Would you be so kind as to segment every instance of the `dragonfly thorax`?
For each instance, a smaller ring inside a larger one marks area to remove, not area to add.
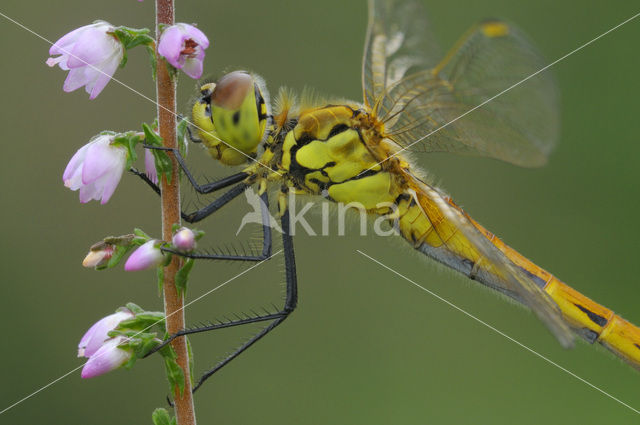
[[[381,159],[376,154],[374,149],[381,139],[379,130],[371,125],[372,119],[365,111],[346,105],[329,105],[302,112],[298,118],[296,125],[281,138],[281,154],[276,165],[283,173],[289,186],[299,192],[323,196],[329,199],[347,204],[354,202],[369,210],[377,209],[382,204],[393,202],[399,194],[397,180],[398,176],[392,174],[380,163]]]

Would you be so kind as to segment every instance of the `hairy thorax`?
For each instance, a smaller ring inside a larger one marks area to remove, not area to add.
[[[333,201],[345,203],[356,203],[371,211],[385,211],[403,191],[402,172],[398,173],[397,167],[408,167],[407,163],[397,157],[391,157],[393,152],[384,138],[382,125],[366,112],[347,105],[330,105],[305,111],[301,113],[288,131],[282,131],[275,136],[273,144],[267,148],[264,159],[269,161],[284,175],[288,186],[296,192],[313,195],[320,195]]]

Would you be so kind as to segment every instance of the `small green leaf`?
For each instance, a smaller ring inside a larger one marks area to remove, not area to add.
[[[163,146],[163,141],[161,137],[154,131],[151,128],[148,124],[144,123],[142,123],[142,127],[145,135],[145,140],[146,144],[154,146]]]
[[[152,46],[155,44],[155,40],[147,34],[151,31],[145,28],[139,29],[132,28],[121,26],[114,29],[114,34],[127,50],[135,47],[139,45]]]
[[[105,243],[117,246],[127,246],[131,245],[131,243],[135,235],[131,234],[125,234],[127,235],[115,236],[111,236],[105,237],[103,241]]]
[[[129,131],[124,133],[119,133],[113,136],[113,140],[112,145],[118,145],[124,147],[127,151],[127,159],[126,168],[131,167],[132,163],[137,160],[137,154],[135,151],[135,146],[143,140],[142,133],[133,131]]]
[[[189,274],[192,268],[194,263],[194,259],[188,258],[184,263],[184,264],[177,272],[175,278],[175,285],[179,294],[181,295],[185,293]]]
[[[157,59],[155,49],[151,46],[146,46],[146,49],[150,59],[150,62],[152,70],[152,78],[155,82],[156,81],[157,77]]]
[[[165,150],[151,149],[154,159],[157,172],[161,175],[164,174],[168,182],[170,183],[172,174],[173,166],[171,159]],[[163,140],[159,135],[150,128],[148,124],[144,123],[142,125],[145,134],[146,144],[154,146],[163,146]]]
[[[194,376],[193,374],[194,370],[194,358],[190,340],[185,335],[185,339],[187,347],[189,363],[190,377],[191,385],[193,388]]]
[[[132,240],[132,245],[135,246],[140,246],[147,242],[150,240],[145,237],[137,236]]]
[[[134,232],[135,235],[146,239],[146,241],[153,239],[142,230],[138,228],[136,228],[135,227]]]
[[[164,268],[162,267],[157,267],[157,276],[158,292],[158,296],[162,296],[164,281]]]
[[[119,64],[119,68],[124,68],[128,60],[128,56],[126,48],[123,52],[123,55],[121,60]]]
[[[163,313],[159,312],[143,312],[135,314],[137,315],[133,318],[129,319],[120,322],[116,329],[120,330],[127,329],[131,329],[140,331],[147,330],[156,325],[160,325],[162,331],[164,332],[164,321],[165,317]]]
[[[171,417],[167,410],[163,408],[158,408],[153,411],[152,416],[152,420],[154,425],[173,425],[175,418],[171,418]]]
[[[145,311],[135,303],[130,302],[126,304],[125,307],[133,313],[135,314],[144,313]]]
[[[130,370],[133,366],[138,358],[137,356],[133,355],[130,358],[123,366],[126,370]],[[117,349],[121,349],[119,346]]]
[[[134,246],[115,246],[112,256],[108,261],[106,265],[97,268],[97,270],[100,270],[112,268],[119,264],[122,259]]]
[[[187,157],[187,146],[188,148],[187,139],[189,130],[188,126],[190,122],[183,116],[179,116],[179,120],[176,131],[178,144],[179,144],[179,150],[183,157]]]
[[[174,357],[165,356],[165,368],[172,392],[177,386],[180,395],[184,393],[185,381],[184,373],[181,367],[179,366]],[[161,350],[162,353],[165,350]],[[175,351],[174,354],[175,357]]]

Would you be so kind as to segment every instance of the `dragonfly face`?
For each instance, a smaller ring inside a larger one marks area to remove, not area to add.
[[[224,76],[216,83],[205,84],[201,87],[199,100],[193,106],[192,114],[199,135],[213,157],[228,165],[236,165],[246,162],[248,157],[255,156],[259,144],[263,138],[267,121],[267,105],[265,101],[265,91],[260,81],[244,71],[235,71]]]

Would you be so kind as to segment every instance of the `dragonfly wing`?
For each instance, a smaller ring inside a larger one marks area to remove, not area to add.
[[[490,286],[504,289],[508,293],[515,294],[516,298],[529,307],[552,332],[564,347],[571,347],[573,343],[573,335],[562,317],[560,310],[550,297],[526,274],[524,270],[515,264],[475,226],[465,213],[432,187],[413,177],[417,201],[432,225],[439,238],[449,252],[461,260],[473,261],[479,277],[483,276]]]
[[[376,100],[385,92],[386,88],[401,80],[404,76],[421,69],[433,68],[437,63],[441,56],[438,48],[430,32],[424,11],[420,4],[414,1],[398,0],[369,0],[369,19],[363,59],[362,80],[365,105],[372,106]]]
[[[539,53],[516,28],[503,22],[493,20],[481,23],[471,28],[445,56],[443,60],[431,69],[407,75],[379,96],[373,108],[375,114],[385,125],[386,136],[405,148],[418,151],[467,153],[495,158],[521,166],[538,166],[544,164],[556,141],[559,126],[556,85],[550,72],[539,72],[545,65]]]

